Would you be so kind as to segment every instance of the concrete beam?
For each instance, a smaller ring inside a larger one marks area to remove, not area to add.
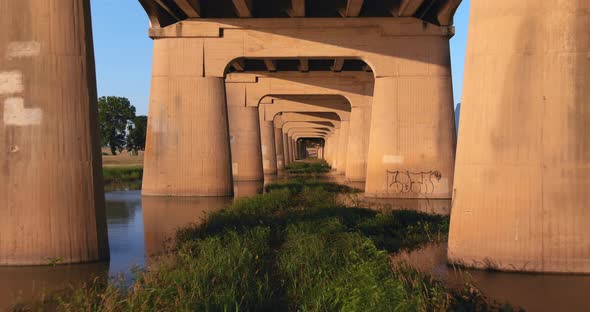
[[[303,58],[299,60],[299,64],[298,69],[300,72],[308,72],[309,70],[309,60],[307,58]]]
[[[410,17],[415,15],[419,8],[425,0],[401,0],[398,8],[393,9],[392,13],[394,16],[405,17]]]
[[[272,104],[265,106],[265,115],[267,120],[272,120],[278,113],[285,112],[289,112],[322,113],[328,113],[332,112],[337,114],[341,120],[350,120],[350,112],[348,111],[347,104],[341,100],[337,101],[329,100],[320,101],[320,100],[313,101],[302,99],[292,99],[288,100],[284,99],[275,99]]]
[[[154,0],[157,4],[171,16],[176,20],[181,20],[180,16],[179,16],[172,10],[170,6],[167,5],[164,1],[160,0]]]
[[[265,59],[264,62],[266,67],[269,72],[276,72],[277,70],[276,61],[271,59]]]
[[[291,0],[291,6],[289,10],[287,12],[290,17],[305,17],[306,8],[305,4],[305,0]]]
[[[201,17],[201,13],[200,0],[176,0],[176,3],[186,16],[190,18],[197,18]]]
[[[333,66],[332,64],[331,70],[335,72],[341,72],[343,67],[344,63],[345,60],[342,58],[336,58],[334,61]]]
[[[455,14],[455,13],[462,1],[463,0],[447,0],[439,10],[438,14],[437,15],[437,20],[440,25],[452,25],[453,23],[453,18]]]
[[[234,7],[234,11],[238,17],[243,18],[249,18],[253,17],[253,9],[252,0],[232,0],[233,5]],[[160,0],[155,0],[158,1]]]
[[[227,65],[237,58],[329,58],[362,59],[374,69],[375,77],[415,75],[418,73],[428,75],[440,75],[440,66],[444,67],[449,61],[448,56],[442,53],[453,31],[453,27],[425,24],[416,18],[356,18],[342,19],[326,18],[294,19],[274,19],[195,19],[187,20],[162,28],[152,28],[149,35],[153,38],[201,38],[207,42],[204,46],[205,76],[225,77]],[[316,29],[321,29],[321,41]]]
[[[240,72],[244,72],[245,68],[245,62],[242,58],[241,60],[237,60],[232,63],[232,67],[237,71]]]
[[[346,6],[341,10],[340,11],[340,15],[343,17],[357,17],[359,16],[363,6],[364,0],[347,0],[346,2]]]

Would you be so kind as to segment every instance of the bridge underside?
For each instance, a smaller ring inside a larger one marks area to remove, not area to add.
[[[518,271],[590,273],[590,214],[588,209],[590,180],[590,115],[587,110],[590,86],[590,13],[584,1],[566,0],[558,3],[529,0],[472,1],[459,145],[456,149],[449,43],[453,34],[452,17],[461,0],[314,0],[140,0],[152,23],[148,33],[155,41],[143,191],[144,196],[230,196],[233,191],[233,181],[261,180],[284,169],[285,165],[307,155],[301,138],[319,140],[315,152],[349,181],[365,181],[365,196],[414,200],[453,199],[449,245],[449,261],[471,267]],[[89,14],[89,0],[55,0],[51,2],[1,0],[0,39],[0,96],[2,107],[0,170],[0,265],[46,264],[51,257],[70,264],[108,258],[96,109],[96,87]]]
[[[307,17],[311,18],[364,17],[412,17],[421,19],[428,23],[439,25],[452,25],[454,13],[462,0],[390,0],[382,1],[348,0],[328,0],[316,1],[294,0],[161,0],[139,0],[150,18],[153,27],[164,27],[187,19],[200,18],[222,19],[227,18],[302,18]]]

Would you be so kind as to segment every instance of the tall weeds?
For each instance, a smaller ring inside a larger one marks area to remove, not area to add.
[[[302,182],[301,187],[271,187],[270,193],[241,200],[207,217],[204,223],[187,227],[177,232],[176,248],[144,272],[139,272],[135,284],[130,288],[121,287],[116,283],[94,282],[57,299],[59,311],[325,311],[436,311],[470,309],[485,310],[488,306],[480,293],[471,290],[451,291],[433,278],[401,264],[392,269],[388,260],[389,253],[418,246],[448,231],[448,217],[432,216],[410,211],[384,212],[338,206],[335,197],[338,191],[328,184]]]

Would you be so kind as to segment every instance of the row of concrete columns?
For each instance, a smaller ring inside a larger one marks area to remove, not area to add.
[[[454,198],[449,241],[449,259],[454,263],[505,270],[590,273],[590,216],[588,212],[590,179],[590,116],[588,108],[590,74],[588,34],[590,15],[585,1],[472,1],[460,135],[456,161],[448,39],[449,29],[409,19],[403,23],[381,19],[348,19],[334,27],[321,28],[327,35],[319,39],[317,30],[326,19],[297,24],[297,31],[276,25],[285,21],[235,21],[229,27],[216,22],[193,20],[150,31],[154,39],[154,56],[143,194],[175,196],[224,196],[232,194],[232,174],[253,180],[295,161],[296,140],[290,133],[259,120],[260,111],[227,99],[234,94],[227,92],[222,70],[236,57],[360,57],[373,67],[375,77],[366,165],[366,196],[405,198]],[[88,0],[20,1],[0,0],[0,54],[0,98],[2,109],[0,168],[0,265],[46,264],[54,258],[69,264],[108,258],[100,152],[97,131],[96,86]],[[359,151],[350,148],[359,119],[352,118],[326,137],[325,157],[339,172],[347,174]],[[244,166],[235,159],[257,159],[259,166]],[[271,155],[273,140],[276,165],[262,155]],[[231,125],[239,125],[241,130],[234,133]],[[181,27],[183,23],[192,23],[194,27]]]

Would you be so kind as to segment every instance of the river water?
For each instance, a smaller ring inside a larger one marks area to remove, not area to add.
[[[106,207],[111,260],[107,262],[73,265],[60,265],[53,267],[0,267],[0,311],[5,310],[19,302],[29,302],[40,299],[46,294],[65,289],[72,285],[78,285],[98,276],[123,276],[130,283],[133,279],[133,267],[142,268],[169,245],[176,229],[191,223],[198,223],[209,213],[220,209],[231,202],[233,198],[216,197],[210,198],[186,198],[142,197],[139,190],[138,191],[106,193]],[[586,298],[590,291],[590,276],[522,274],[475,271],[468,270],[456,271],[446,265],[446,244],[431,244],[413,252],[401,254],[395,258],[406,260],[419,269],[437,275],[450,286],[460,285],[467,278],[471,278],[474,284],[490,297],[501,302],[507,302],[524,308],[528,311],[590,311],[590,300]],[[252,196],[262,191],[262,183],[245,182],[237,184],[234,189],[236,197]]]

